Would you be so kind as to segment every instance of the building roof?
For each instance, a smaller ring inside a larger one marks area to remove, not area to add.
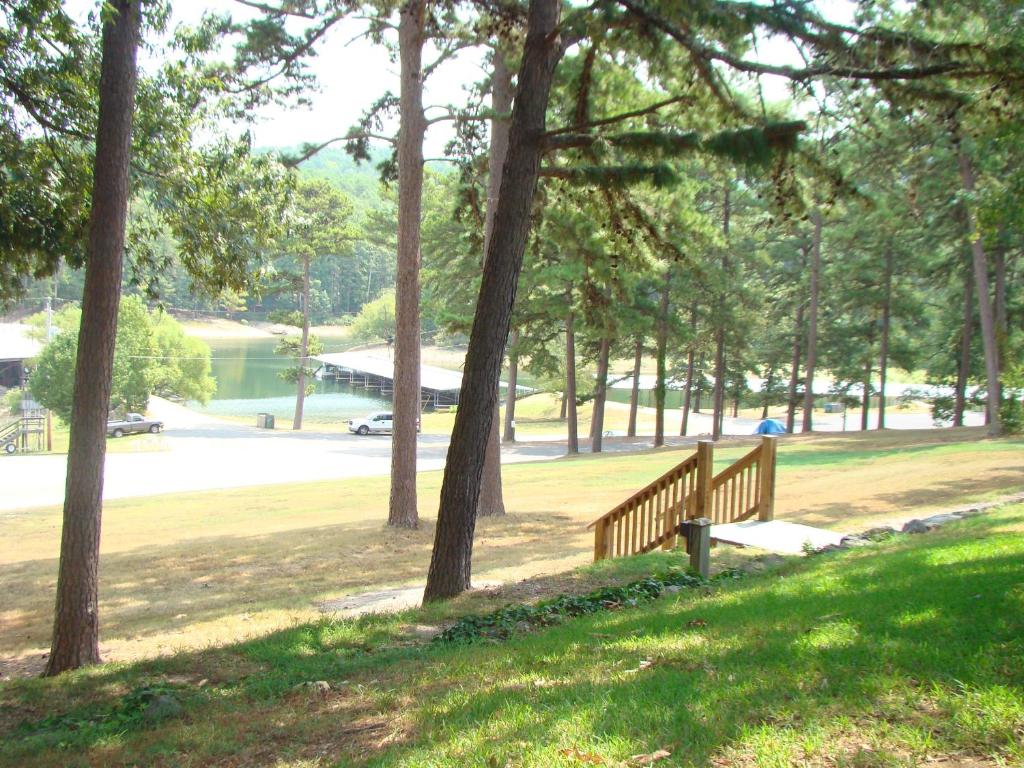
[[[394,380],[394,364],[392,360],[362,352],[324,353],[313,358],[325,364],[347,368],[388,379]],[[421,388],[439,391],[457,391],[461,389],[462,376],[460,372],[427,365],[420,365],[420,380]]]
[[[21,324],[9,323],[0,323],[0,361],[24,360],[37,356],[43,347],[41,343],[29,337],[29,327]]]

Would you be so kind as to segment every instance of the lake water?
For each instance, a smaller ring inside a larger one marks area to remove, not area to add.
[[[217,381],[217,392],[206,407],[193,404],[198,410],[214,415],[251,417],[254,424],[257,413],[272,413],[280,426],[294,418],[295,386],[281,379],[279,373],[290,366],[291,359],[274,354],[278,338],[205,338],[212,351],[212,372]],[[389,400],[378,398],[373,391],[343,383],[316,381],[316,393],[305,398],[304,418],[318,422],[342,421],[378,410],[390,408]],[[325,351],[340,351],[327,342]]]

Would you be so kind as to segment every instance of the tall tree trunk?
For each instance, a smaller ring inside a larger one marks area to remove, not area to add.
[[[697,304],[695,300],[691,305],[690,318],[690,344],[687,356],[687,364],[686,387],[684,395],[683,410],[680,429],[680,436],[686,436],[688,429],[688,424],[693,386],[697,320]]]
[[[654,447],[659,447],[665,444],[665,406],[667,383],[667,369],[666,365],[671,272],[666,269],[660,300],[657,333],[657,345],[656,356],[657,372],[655,388],[656,421],[655,428]]]
[[[867,431],[869,428],[869,417],[871,381],[871,375],[873,368],[871,357],[867,357],[865,363],[862,384],[863,389],[862,396],[861,431]],[[869,341],[869,350],[873,343],[873,337]]]
[[[999,399],[1000,385],[999,354],[989,286],[988,265],[983,243],[982,235],[978,229],[974,212],[968,207],[967,213],[968,235],[971,247],[974,276],[982,336],[987,382],[986,412],[989,436],[998,436],[1002,431],[999,413]],[[975,183],[973,165],[967,153],[961,148],[958,154],[958,162],[963,188],[969,195],[973,194]]]
[[[994,292],[993,306],[998,365],[1001,372],[1006,369],[1007,363],[1008,325],[1006,291],[1006,234],[1002,225],[997,229],[996,246],[993,250]],[[1001,380],[999,386],[999,402],[1003,400],[1003,388]]]
[[[399,33],[400,63],[400,124],[398,144],[399,208],[396,286],[395,337],[391,485],[388,526],[414,528],[418,525],[416,477],[416,437],[421,408],[420,369],[420,289],[419,285],[421,212],[423,175],[423,144],[426,127],[422,106],[423,80],[421,59],[424,42],[425,0],[407,0],[400,10]]]
[[[791,361],[791,368],[787,400],[787,414],[786,429],[788,433],[793,433],[795,426],[795,415],[798,399],[797,389],[799,381],[799,374],[802,346],[804,314],[804,304],[800,301],[797,306],[797,311],[793,339],[793,349]]]
[[[715,382],[713,392],[713,412],[712,439],[717,440],[721,437],[725,390],[724,378],[725,374],[725,361],[724,356],[725,336],[724,327],[720,327],[716,329],[715,340]]]
[[[305,372],[308,366],[310,318],[309,309],[310,285],[310,257],[307,253],[303,258],[303,274],[302,307],[303,323],[301,333],[299,364],[299,370],[297,378],[296,403],[293,421],[293,430],[301,430],[302,426],[304,403],[306,392],[306,381]]]
[[[591,429],[591,453],[598,453],[602,452],[605,407],[607,394],[607,384],[611,341],[606,334],[599,343],[598,364],[595,393],[593,403],[593,413]]]
[[[511,110],[513,94],[512,73],[508,67],[502,48],[499,43],[493,50],[492,93],[492,109],[494,116],[491,122],[490,143],[488,161],[488,183],[484,241],[485,260],[488,252],[501,185],[502,170],[508,147],[509,135],[509,124],[508,115]],[[485,451],[483,475],[478,506],[478,516],[501,516],[506,514],[502,490],[500,425],[500,372],[495,382],[496,394],[491,426],[491,435]]]
[[[509,364],[508,386],[506,396],[506,408],[504,426],[503,442],[515,442],[514,422],[515,418],[515,409],[517,398],[518,352],[516,348],[518,340],[518,332],[514,330],[510,334],[508,359]]]
[[[121,285],[128,199],[131,133],[136,87],[136,58],[139,40],[140,4],[137,0],[116,0],[110,3],[115,13],[104,18],[99,103],[88,251],[76,367],[53,635],[45,675],[50,676],[99,661],[98,571],[107,421]]]
[[[574,315],[571,309],[566,318],[566,379],[565,394],[563,400],[567,422],[567,454],[579,454],[578,427],[578,416],[576,402],[576,376],[575,353]],[[567,298],[571,304],[571,294]]]
[[[970,367],[971,345],[973,326],[973,282],[971,265],[969,261],[965,266],[964,273],[963,316],[959,352],[957,364],[957,376],[954,406],[953,426],[964,427],[964,415],[966,403],[966,390]]]
[[[693,413],[700,413],[705,382],[705,379],[703,373],[697,378],[697,385],[695,395]],[[704,369],[704,355],[702,352],[698,366],[702,373]]]
[[[728,244],[730,213],[730,189],[727,182],[724,190],[722,228],[726,243],[722,258],[722,274],[723,284],[720,289],[716,322],[715,345],[715,370],[714,403],[712,439],[717,440],[721,437],[724,414],[725,392],[725,317],[726,289],[724,284],[728,279],[729,266],[728,251]]]
[[[805,387],[803,409],[802,432],[810,432],[813,428],[813,410],[814,402],[813,381],[816,369],[817,327],[818,323],[821,258],[821,249],[823,220],[819,208],[814,208],[811,213],[813,229],[811,252],[811,265],[808,332],[805,374]]]
[[[884,291],[882,311],[880,353],[879,367],[880,381],[877,426],[879,430],[885,429],[886,393],[886,388],[891,322],[892,289],[894,266],[894,256],[892,246],[886,248],[885,262]]]
[[[635,345],[635,351],[633,373],[632,375],[633,379],[631,391],[629,419],[627,429],[627,436],[632,437],[636,436],[637,426],[637,418],[639,395],[639,379],[642,361],[643,345],[643,336],[637,338]]]
[[[763,401],[762,413],[761,418],[766,420],[768,417],[770,403],[769,402],[776,377],[776,371],[774,361],[769,367],[766,373],[765,384],[764,386],[765,394]]]
[[[530,215],[539,172],[546,111],[555,66],[562,52],[558,31],[560,0],[530,0],[526,39],[513,110],[509,143],[499,199],[469,341],[460,396],[441,489],[439,513],[424,598],[425,603],[454,596],[470,587],[473,539],[483,463],[497,393],[494,384],[501,370],[517,285],[530,226]]]

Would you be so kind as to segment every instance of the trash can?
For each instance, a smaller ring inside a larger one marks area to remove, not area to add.
[[[265,413],[258,413],[256,425],[259,428],[274,429],[275,425],[275,418],[273,414]]]
[[[265,429],[275,429],[275,418],[274,414],[269,414],[265,414]]]

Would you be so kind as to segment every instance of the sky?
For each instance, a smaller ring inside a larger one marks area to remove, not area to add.
[[[397,95],[399,90],[399,65],[391,61],[387,50],[363,37],[366,23],[352,18],[341,23],[315,48],[317,54],[309,66],[318,79],[318,90],[310,94],[311,106],[269,106],[258,111],[256,121],[249,128],[256,147],[284,147],[306,142],[319,143],[345,134],[359,119],[366,109],[388,90]],[[465,86],[480,80],[484,75],[482,68],[483,52],[471,51],[462,54],[438,68],[426,82],[424,105],[462,104],[465,100]],[[231,14],[237,21],[252,17],[251,11],[231,0],[211,0],[207,2],[192,0],[176,0],[172,24],[197,20],[204,10]],[[442,156],[444,146],[452,136],[445,123],[438,123],[428,131],[425,147],[426,157]],[[424,56],[424,64],[434,60],[429,49]],[[397,120],[386,132],[397,133]]]
[[[315,49],[317,54],[310,62],[310,69],[318,77],[318,89],[309,95],[310,106],[270,105],[258,111],[253,124],[228,126],[229,132],[249,130],[257,147],[283,147],[322,142],[341,136],[358,121],[363,112],[387,90],[398,94],[398,63],[391,61],[387,50],[360,36],[365,30],[365,22],[350,18],[337,26]],[[465,99],[465,87],[483,78],[483,52],[478,50],[463,53],[440,67],[427,81],[424,105],[462,104]],[[240,22],[252,18],[256,12],[233,0],[172,0],[172,30],[178,23],[194,23],[206,12],[227,13]],[[780,40],[768,40],[760,42],[760,55],[770,60],[799,65],[799,58],[789,44]],[[451,133],[447,123],[440,123],[431,127],[426,138],[425,153],[428,158],[441,156]],[[854,5],[846,0],[818,2],[819,10],[831,18],[845,22],[850,21]],[[766,99],[770,102],[787,98],[786,85],[781,78],[765,77],[762,81]],[[98,0],[66,0],[65,6],[74,17],[81,18],[98,7]],[[386,133],[397,133],[397,121],[387,127]],[[425,63],[433,60],[428,51],[424,58]],[[147,63],[144,57],[140,62],[145,69]]]

